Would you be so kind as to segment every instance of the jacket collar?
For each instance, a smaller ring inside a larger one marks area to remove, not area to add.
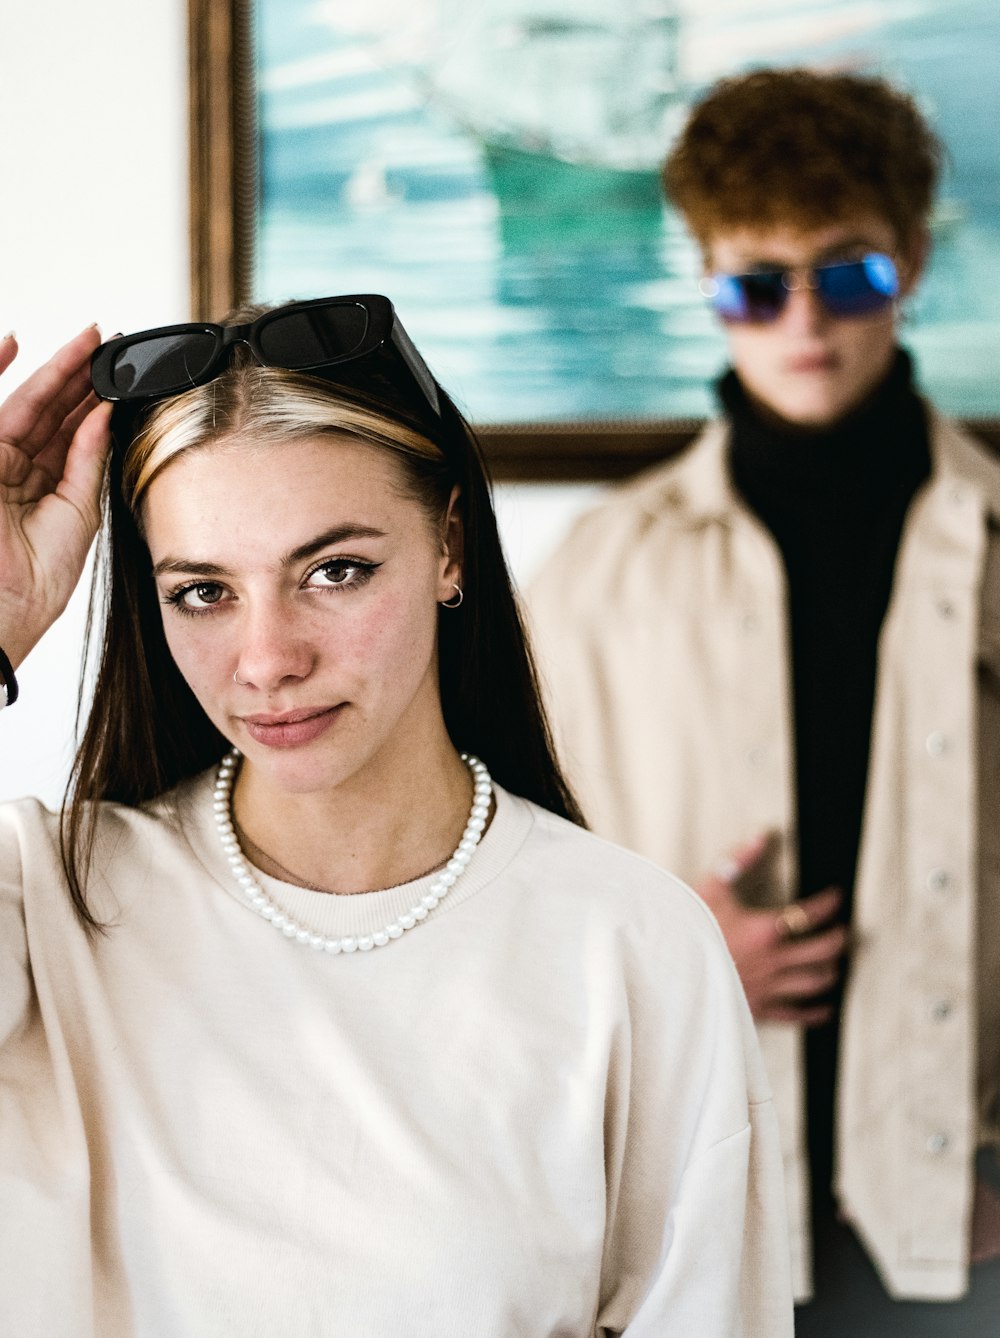
[[[724,418],[709,421],[696,440],[681,454],[648,471],[626,487],[626,494],[651,518],[694,529],[712,522],[729,523],[746,514],[746,507],[732,483],[728,463],[729,426]],[[928,405],[932,473],[927,489],[971,487],[981,494],[986,511],[1000,522],[1000,471],[995,460],[981,444],[950,420]]]

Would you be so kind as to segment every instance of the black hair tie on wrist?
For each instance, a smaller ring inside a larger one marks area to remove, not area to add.
[[[18,692],[18,685],[13,668],[6,654],[0,648],[0,675],[3,681],[3,690],[5,697],[4,706],[10,706],[17,700]]]

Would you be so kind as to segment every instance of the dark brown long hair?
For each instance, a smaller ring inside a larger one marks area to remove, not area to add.
[[[62,818],[62,853],[69,889],[79,915],[90,927],[101,928],[87,904],[86,887],[96,832],[97,802],[142,805],[219,761],[230,746],[204,712],[169,654],[139,512],[142,492],[158,471],[178,454],[243,430],[276,441],[301,436],[349,434],[397,452],[413,492],[432,514],[442,518],[456,484],[463,531],[463,603],[439,614],[439,681],[444,720],[455,747],[484,758],[498,784],[580,824],[584,820],[556,760],[533,663],[498,534],[485,461],[474,433],[441,387],[439,416],[413,392],[367,375],[364,363],[348,364],[338,384],[257,365],[238,345],[229,367],[211,383],[154,406],[139,423],[118,417],[107,486],[106,519],[95,581],[88,641],[99,632],[99,613],[103,612],[103,640],[93,699],[72,770]],[[323,425],[267,410],[289,389],[323,403]],[[188,429],[168,451],[156,454],[180,413],[187,415]]]

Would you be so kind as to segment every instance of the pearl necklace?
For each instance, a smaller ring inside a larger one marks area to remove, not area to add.
[[[462,758],[472,773],[474,785],[472,809],[461,839],[455,851],[419,902],[382,929],[371,934],[357,937],[327,938],[302,926],[280,910],[266,894],[246,863],[235,832],[231,809],[231,792],[239,755],[234,748],[220,763],[214,788],[213,810],[216,824],[228,863],[247,905],[286,937],[317,950],[332,954],[362,952],[385,946],[425,919],[447,894],[467,867],[485,829],[492,797],[492,782],[486,766],[477,758],[463,753]]]

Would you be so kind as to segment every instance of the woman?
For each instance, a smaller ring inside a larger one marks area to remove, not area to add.
[[[475,443],[383,299],[353,296],[244,314],[223,327],[175,327],[110,341],[93,356],[94,386],[115,402],[108,500],[108,612],[100,674],[63,819],[30,800],[1,809],[0,1247],[2,1331],[63,1335],[308,1334],[420,1335],[790,1334],[792,1322],[774,1121],[745,1005],[718,932],[698,900],[668,876],[585,833],[551,753]],[[0,408],[4,494],[0,548],[0,669],[12,700],[17,665],[66,604],[99,521],[109,409],[90,407],[87,366],[98,336],[89,330],[68,345]]]

